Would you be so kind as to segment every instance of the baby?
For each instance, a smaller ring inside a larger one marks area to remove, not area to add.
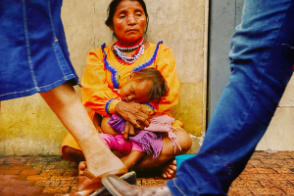
[[[159,155],[162,148],[162,139],[161,134],[157,134],[156,132],[168,132],[170,138],[173,140],[175,137],[172,132],[172,124],[174,119],[166,115],[154,117],[150,120],[150,125],[142,130],[139,130],[134,137],[129,137],[129,140],[124,140],[123,131],[126,123],[124,119],[115,114],[110,117],[104,117],[102,121],[101,127],[104,132],[99,134],[108,147],[112,150],[121,152],[126,155],[121,159],[127,168],[129,168],[135,164],[144,156],[145,152],[149,154],[153,152],[153,157],[155,158]],[[122,101],[129,102],[133,101],[139,103],[143,106],[148,104],[148,102],[158,103],[163,96],[167,95],[168,90],[165,79],[157,69],[153,68],[147,68],[134,73],[131,78],[118,92]],[[150,110],[150,115],[155,114]],[[174,144],[177,144],[174,139]]]

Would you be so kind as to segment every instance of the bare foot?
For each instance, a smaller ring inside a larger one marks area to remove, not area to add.
[[[162,168],[162,177],[168,179],[174,178],[176,174],[177,168],[176,164],[176,160],[174,158],[174,160]]]

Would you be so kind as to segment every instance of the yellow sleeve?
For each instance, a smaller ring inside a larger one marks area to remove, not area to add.
[[[106,80],[106,70],[104,67],[103,59],[104,55],[102,49],[94,50],[89,52],[87,60],[87,64],[82,77],[82,90],[81,88],[82,96],[82,101],[85,107],[89,108],[93,110],[103,116],[108,116],[115,113],[115,107],[119,100],[118,96],[109,85]]]
[[[161,43],[160,49],[158,52],[157,60],[156,64],[157,68],[162,74],[166,80],[169,91],[168,95],[162,98],[159,104],[155,106],[155,110],[156,114],[170,114],[170,112],[173,106],[174,106],[178,103],[179,89],[179,81],[176,72],[176,62],[173,54],[171,49],[162,44]]]

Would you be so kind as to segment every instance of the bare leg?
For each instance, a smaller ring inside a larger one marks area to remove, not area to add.
[[[122,153],[117,153],[117,151],[114,151],[114,153],[118,158],[119,156],[121,160],[125,166],[125,167],[129,169],[130,168],[140,161],[144,156],[145,154],[145,152],[135,151],[130,152],[128,155],[126,155]],[[70,160],[78,164],[82,161],[86,160],[82,151],[71,147],[66,146],[66,147],[63,148],[63,153],[65,153],[67,157],[70,157]]]
[[[181,151],[177,146],[176,151],[170,139],[166,136],[163,137],[163,148],[159,156],[155,159],[152,156],[154,155],[147,156],[139,163],[140,164],[134,167],[138,168],[152,168],[162,166],[164,165],[163,177],[167,178],[171,178],[174,173],[175,173],[177,168],[176,167],[175,156],[178,155],[186,153],[191,147],[192,145],[192,141],[190,135],[183,129],[179,129],[175,131],[174,132],[178,143],[181,148]],[[108,124],[109,118],[103,118],[102,121],[101,125],[104,133],[108,133],[114,135],[118,134],[111,128],[112,127]],[[120,159],[124,162],[125,158]],[[136,162],[131,162],[134,163],[132,164],[137,163],[138,159]]]
[[[125,167],[129,169],[130,168],[143,158],[145,154],[145,152],[137,151],[131,151],[129,154],[121,158],[122,162],[124,163]]]
[[[181,147],[181,152],[179,148],[176,148],[176,152],[174,151],[174,147],[170,139],[166,136],[163,139],[163,148],[160,155],[155,159],[152,156],[154,155],[148,155],[144,157],[142,161],[138,160],[133,162],[125,163],[126,159],[125,156],[119,156],[126,166],[129,168],[134,165],[130,165],[130,163],[134,164],[138,162],[139,163],[133,167],[136,169],[151,169],[158,168],[160,169],[162,173],[162,177],[167,178],[172,178],[174,177],[177,170],[175,159],[176,154],[177,155],[186,153],[190,148],[192,144],[192,143],[191,139],[189,135],[184,129],[175,131],[176,137],[177,137],[177,141]],[[68,153],[70,153],[70,157],[75,157],[75,161],[83,160],[84,157],[82,151],[73,148],[67,147],[66,148]],[[64,151],[65,153],[65,148]]]
[[[120,169],[124,167],[123,163],[109,150],[101,139],[94,126],[81,103],[79,97],[75,92],[73,87],[70,84],[66,83],[64,84],[44,93],[40,93],[52,110],[58,117],[67,129],[73,136],[81,147],[84,153],[87,164],[88,170],[97,176],[107,172]]]
[[[163,139],[163,148],[160,155],[155,159],[151,155],[145,156],[145,158],[135,166],[135,168],[140,169],[148,169],[156,167],[160,167],[163,169],[162,172],[162,176],[165,178],[169,178],[173,177],[177,169],[174,160],[176,155],[178,155],[186,153],[190,148],[192,144],[192,141],[188,133],[183,129],[179,130],[174,131],[175,135],[176,133],[177,141],[181,147],[181,151],[177,146],[176,151],[174,151],[174,147],[170,139],[166,136]]]
[[[106,117],[102,118],[97,112],[94,116],[93,121],[93,123],[95,127],[98,132],[106,133],[114,135],[117,135],[117,133],[112,129],[108,123],[108,121],[110,118],[111,117]],[[83,153],[80,149],[78,149],[68,146],[63,146],[62,149],[62,151],[65,156],[68,160],[77,163],[75,164],[79,164],[80,162],[85,160],[85,157]],[[126,155],[124,154],[120,156],[117,157],[122,157]],[[102,129],[103,127],[103,131]]]

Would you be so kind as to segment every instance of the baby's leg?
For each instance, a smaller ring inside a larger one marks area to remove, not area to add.
[[[131,151],[129,154],[122,158],[121,159],[122,162],[124,163],[125,167],[129,169],[130,168],[137,163],[144,157],[145,153],[146,152],[138,151]]]
[[[112,136],[113,137],[114,137],[116,142],[116,146],[113,148],[112,149],[120,152],[124,154],[121,159],[125,166],[128,169],[140,161],[143,157],[145,153],[141,146],[139,146],[136,142],[127,140],[124,140],[123,135],[119,134],[120,135]]]

